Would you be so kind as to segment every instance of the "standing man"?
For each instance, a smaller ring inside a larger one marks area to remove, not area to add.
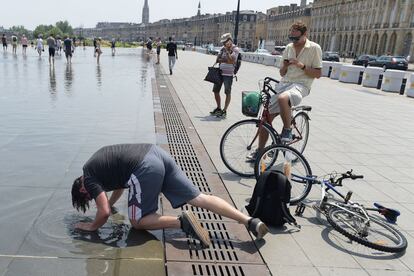
[[[17,54],[17,47],[18,41],[17,36],[13,34],[11,37],[12,45],[12,52],[13,54]]]
[[[71,64],[72,55],[74,50],[73,51],[73,47],[72,40],[68,37],[70,36],[66,36],[66,37],[63,43],[64,45],[64,50],[68,65],[69,64]]]
[[[76,224],[76,228],[87,231],[95,231],[107,222],[112,207],[121,196],[124,189],[128,189],[128,214],[132,226],[137,229],[151,230],[167,228],[180,228],[187,234],[199,239],[205,247],[211,245],[208,233],[200,224],[194,214],[190,211],[183,212],[180,217],[160,215],[156,213],[158,209],[158,200],[160,193],[164,194],[174,208],[178,208],[187,203],[191,205],[209,210],[220,215],[233,219],[246,226],[259,240],[268,232],[267,226],[257,218],[253,218],[244,214],[219,197],[200,193],[196,186],[189,180],[170,155],[157,146],[149,144],[118,144],[104,147],[97,151],[86,163],[83,168],[83,175],[75,179],[72,188],[72,201],[73,207],[84,212],[89,208],[89,201],[95,200],[97,208],[96,218],[90,223],[81,222]],[[105,192],[113,191],[109,200]]]
[[[168,53],[169,68],[170,74],[171,75],[173,74],[173,70],[175,63],[178,58],[177,50],[177,46],[175,42],[172,41],[172,37],[169,37],[169,41],[166,47],[166,49]]]
[[[289,39],[293,42],[288,44],[283,54],[280,69],[280,74],[282,78],[279,85],[275,88],[278,93],[271,97],[269,108],[271,115],[271,122],[279,113],[283,122],[283,128],[281,134],[281,141],[288,144],[292,139],[291,120],[292,122],[291,107],[299,105],[303,98],[309,95],[314,78],[321,78],[322,58],[322,54],[321,47],[307,38],[307,27],[303,22],[299,21],[291,25]],[[259,142],[258,151],[262,150],[268,138],[267,131],[261,131],[259,138]],[[255,161],[258,152],[253,152],[246,158],[250,161]]]
[[[22,39],[21,37],[22,51],[23,55],[25,55],[28,53],[26,52],[28,45],[28,41],[27,37],[23,34]]]
[[[115,56],[115,52],[116,42],[115,38],[112,38],[111,45],[112,56]]]
[[[60,36],[57,36],[56,43],[56,49],[59,55],[60,56],[61,56],[62,44],[62,42]]]
[[[7,39],[5,33],[4,35],[3,33],[2,38],[3,51],[7,51]]]
[[[237,46],[233,44],[233,41],[230,33],[222,34],[221,41],[223,46],[219,54],[218,54],[216,62],[220,64],[219,66],[222,72],[222,81],[219,83],[213,85],[213,91],[215,99],[217,106],[210,114],[221,118],[225,118],[227,113],[226,112],[231,100],[231,90],[233,81],[235,66],[239,52],[239,50]],[[220,91],[223,84],[224,84],[224,91],[226,96],[225,101],[224,107],[225,108],[221,109],[221,100]]]
[[[50,34],[47,40],[48,49],[49,53],[49,65],[53,65],[54,66],[55,57],[55,53],[56,41],[53,36],[54,35]]]

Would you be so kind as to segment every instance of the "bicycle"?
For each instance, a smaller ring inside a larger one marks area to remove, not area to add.
[[[265,147],[274,144],[281,145],[281,138],[278,132],[272,127],[270,118],[269,105],[271,96],[270,91],[277,95],[270,82],[278,83],[280,82],[269,77],[266,77],[261,88],[261,106],[258,118],[254,119],[248,119],[237,122],[228,128],[222,137],[220,144],[220,154],[224,163],[229,170],[238,175],[245,177],[250,177],[254,175],[254,159],[250,162],[247,158],[257,152],[257,147],[253,147],[258,138],[260,131],[266,131],[270,138],[266,142]],[[309,132],[309,118],[308,113],[312,108],[309,106],[296,106],[291,109],[293,113],[292,125],[293,137],[292,142],[285,144],[294,148],[301,153],[304,151],[308,140]]]
[[[335,172],[319,180],[314,176],[301,177],[294,174],[291,175],[292,179],[296,178],[297,181],[310,182],[313,184],[321,184],[321,200],[312,206],[312,208],[324,215],[331,226],[336,230],[351,240],[373,249],[381,251],[395,253],[402,252],[407,248],[408,244],[407,240],[402,233],[388,223],[395,223],[400,213],[398,210],[388,208],[374,202],[374,208],[369,208],[356,202],[351,202],[352,191],[349,191],[345,196],[334,187],[341,187],[343,179],[350,179],[354,180],[363,178],[363,175],[354,175],[351,170],[345,173],[339,174]],[[301,216],[308,205],[302,202],[296,208],[295,214]],[[374,211],[384,216],[388,224],[375,216],[368,214],[368,211]],[[310,188],[306,193],[305,198],[309,194]],[[335,194],[341,198],[335,198]]]

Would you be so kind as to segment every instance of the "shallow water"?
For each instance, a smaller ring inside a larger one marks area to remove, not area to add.
[[[117,143],[151,143],[155,142],[151,80],[154,74],[152,65],[138,49],[117,49],[117,56],[111,57],[109,49],[105,49],[99,65],[93,57],[92,48],[84,49],[77,47],[71,65],[67,64],[64,56],[56,56],[55,66],[49,66],[46,50],[40,59],[33,48],[28,48],[28,57],[23,57],[19,47],[17,56],[0,52],[0,211],[0,275],[94,275],[98,274],[111,275],[123,274],[120,265],[124,256],[132,255],[137,259],[125,267],[136,265],[148,256],[148,246],[152,251],[154,261],[162,259],[158,232],[150,233],[131,230],[126,218],[121,214],[127,214],[125,199],[117,204],[120,213],[111,217],[108,223],[95,234],[80,233],[72,228],[76,221],[94,218],[95,209],[89,210],[86,215],[75,212],[71,206],[70,187],[74,178],[81,174],[81,168],[90,155],[102,146]]]

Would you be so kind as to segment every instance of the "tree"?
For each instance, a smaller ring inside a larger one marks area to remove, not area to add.
[[[20,25],[18,26],[12,26],[10,29],[11,32],[15,34],[20,36],[21,35],[26,34],[24,35],[28,36],[29,32],[24,26]]]
[[[70,25],[68,21],[64,20],[66,21],[62,21],[56,22],[55,26],[61,30],[63,32],[61,33],[72,35],[73,33],[73,29],[71,25]]]
[[[51,30],[55,27],[52,25],[40,25],[36,27],[33,33],[34,37],[38,37],[40,35],[44,36],[44,37],[48,35],[50,30]]]
[[[55,26],[56,27],[51,28],[47,33],[47,36],[51,35],[56,38],[57,36],[62,37],[63,37],[63,33],[61,29]]]

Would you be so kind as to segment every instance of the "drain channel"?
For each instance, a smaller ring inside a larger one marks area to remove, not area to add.
[[[186,236],[182,231],[166,229],[164,232],[166,269],[167,275],[224,275],[228,276],[249,275],[271,275],[246,229],[244,226],[204,209],[186,205],[177,210],[173,210],[165,198],[161,198],[163,215],[177,215],[186,209],[194,212],[208,232],[212,243],[209,248],[203,249],[199,241]],[[161,71],[158,66],[155,70],[157,79],[153,83],[153,90],[155,117],[157,137],[162,138],[158,142],[160,146],[169,151],[176,162],[202,193],[217,195],[234,205],[228,193],[220,179],[206,151],[170,82]]]

